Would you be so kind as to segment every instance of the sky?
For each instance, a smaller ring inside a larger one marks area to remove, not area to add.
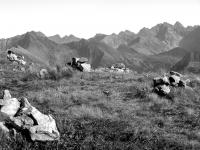
[[[46,35],[51,36],[57,34],[61,36],[73,34],[74,35],[81,38],[89,38],[93,36],[97,33],[110,34],[115,33],[119,33],[120,31],[129,30],[136,33],[144,27],[150,28],[159,23],[167,22],[173,24],[177,21],[181,22],[184,26],[193,25],[200,25],[200,0],[0,0],[0,12],[1,16],[0,27],[0,38],[6,38],[25,33],[29,31],[40,31]]]

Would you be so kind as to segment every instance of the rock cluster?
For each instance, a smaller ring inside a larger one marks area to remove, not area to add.
[[[76,57],[72,58],[71,62],[69,62],[66,64],[72,67],[72,68],[82,72],[91,72],[92,68],[91,70],[91,66],[88,62],[87,64],[88,60],[88,59],[83,57],[79,58],[74,58]]]
[[[170,71],[169,75],[164,75],[164,77],[157,77],[153,79],[153,84],[154,90],[157,94],[162,95],[166,95],[170,93],[170,86],[173,87],[184,87],[185,89],[186,85],[186,81],[182,80],[182,75],[179,73],[174,71]]]
[[[18,55],[20,54],[15,54],[13,51],[9,50],[8,49],[7,58],[8,60],[12,62],[16,62],[18,64],[22,65],[26,65],[26,61],[24,60],[24,56]]]
[[[130,72],[130,68],[129,70],[125,65],[126,64],[120,63],[115,63],[117,64],[113,64],[110,69],[110,72],[125,73],[129,73]]]
[[[37,109],[30,104],[26,98],[22,98],[21,100],[15,99],[17,98],[12,98],[9,91],[5,89],[3,99],[0,99],[0,107],[1,105],[0,113],[4,115],[6,119],[2,119],[0,123],[0,127],[4,132],[8,133],[12,131],[17,131],[22,133],[26,133],[21,131],[27,131],[29,133],[27,135],[23,135],[30,139],[31,137],[31,140],[36,141],[34,140],[41,141],[48,141],[59,140],[60,136],[60,132],[59,134],[56,124],[56,123],[52,116],[43,114]]]

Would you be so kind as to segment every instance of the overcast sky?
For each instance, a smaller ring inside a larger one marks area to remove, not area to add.
[[[0,27],[0,38],[6,38],[25,33],[25,32],[34,30],[35,31],[40,31],[48,36],[56,34],[60,34],[61,36],[73,34],[74,35],[83,38],[88,38],[93,36],[97,33],[102,33],[106,34],[117,33],[124,30],[129,30],[137,33],[141,28],[145,27],[149,28],[159,23],[166,22],[173,24],[177,21],[180,21],[184,26],[191,25],[200,25],[200,0],[0,0],[0,12],[1,16]]]

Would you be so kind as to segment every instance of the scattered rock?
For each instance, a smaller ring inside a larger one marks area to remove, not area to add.
[[[42,79],[45,79],[43,78],[47,77],[48,73],[47,69],[41,69],[39,73],[39,77]]]
[[[186,84],[187,80],[185,81],[180,78],[184,75],[181,75],[180,73],[172,71],[170,71],[169,75],[165,74],[164,77],[157,77],[153,79],[153,83],[154,91],[160,95],[166,95],[170,93],[170,86],[177,87],[182,87],[186,88],[187,86]]]
[[[88,62],[87,64],[88,60],[88,59],[83,57],[79,58],[74,58],[76,57],[72,58],[71,62],[69,62],[66,64],[77,70],[83,72],[91,72],[92,71],[91,66]]]
[[[15,54],[12,50],[8,50],[7,55],[7,59],[12,62],[15,63],[22,65],[26,65],[26,61],[24,60],[24,56],[18,55],[20,54]]]

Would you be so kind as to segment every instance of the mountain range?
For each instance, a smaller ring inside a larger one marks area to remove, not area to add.
[[[158,24],[150,29],[146,28],[141,29],[137,34],[127,30],[123,31],[118,34],[114,33],[110,35],[101,34],[97,34],[93,37],[89,39],[82,39],[72,35],[61,37],[58,35],[48,37],[42,33],[33,31],[20,35],[6,39],[0,39],[0,54],[6,53],[6,50],[14,47],[14,50],[18,53],[23,54],[28,61],[44,65],[53,66],[57,64],[64,65],[73,57],[87,57],[93,68],[112,66],[113,63],[122,62],[128,67],[139,72],[146,71],[151,71],[161,69],[172,69],[180,71],[191,71],[197,73],[198,71],[197,67],[200,60],[198,56],[200,52],[200,26],[192,26],[184,27],[180,22],[176,22],[174,25],[164,22],[165,23]]]

